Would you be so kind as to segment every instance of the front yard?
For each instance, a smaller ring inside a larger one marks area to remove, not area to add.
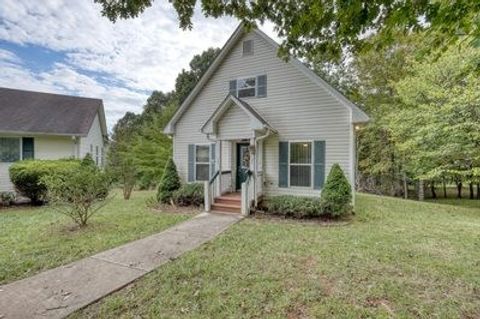
[[[235,225],[212,242],[158,269],[130,286],[79,312],[73,314],[72,318],[129,318],[133,317],[168,318],[364,318],[412,318],[480,318],[480,209],[411,201],[367,195],[358,195],[357,216],[352,223],[341,226],[321,226],[316,223],[275,220],[248,219]]]
[[[31,276],[43,270],[61,265],[125,243],[160,231],[188,218],[188,215],[160,213],[148,208],[145,203],[147,198],[153,196],[154,192],[144,192],[133,192],[132,197],[129,201],[124,201],[119,191],[114,198],[96,215],[91,219],[91,223],[84,229],[77,229],[74,223],[66,217],[54,212],[48,207],[25,207],[0,209],[0,284]]]

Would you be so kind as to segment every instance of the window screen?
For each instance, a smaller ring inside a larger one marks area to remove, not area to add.
[[[291,142],[290,145],[290,186],[311,187],[312,171],[312,142]]]
[[[0,162],[14,162],[20,160],[20,139],[18,138],[10,138],[2,137],[4,138],[0,138]]]

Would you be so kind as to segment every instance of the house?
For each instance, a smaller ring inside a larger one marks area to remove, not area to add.
[[[173,155],[180,177],[187,182],[205,182],[206,210],[239,211],[247,215],[251,206],[257,205],[262,196],[288,195],[309,196],[319,196],[331,166],[338,162],[347,176],[353,188],[355,171],[355,126],[368,121],[369,117],[359,108],[298,60],[292,58],[287,62],[277,56],[278,44],[259,29],[248,30],[241,24],[224,46],[218,56],[174,115],[163,132],[173,137]]]
[[[100,166],[104,164],[107,133],[106,123],[102,99],[97,99],[4,88],[0,88],[0,191],[12,191],[14,186],[10,183],[8,168],[15,161],[26,159],[46,159],[83,158],[87,153],[91,154],[95,162]]]

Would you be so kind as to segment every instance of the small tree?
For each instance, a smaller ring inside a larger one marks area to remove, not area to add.
[[[86,226],[89,218],[95,214],[99,209],[105,205],[110,186],[110,179],[106,173],[94,166],[88,165],[82,165],[63,174],[55,174],[48,176],[44,176],[43,181],[47,188],[47,199],[54,209],[59,212],[70,217],[75,223],[81,227]]]
[[[346,215],[352,212],[352,207],[351,203],[352,199],[352,193],[351,186],[339,164],[335,163],[331,169],[321,194],[321,207],[322,213],[334,217],[338,217]]]
[[[157,196],[157,200],[162,203],[166,203],[171,202],[172,196],[175,191],[179,189],[181,185],[179,177],[177,171],[176,166],[172,158],[170,157],[167,162],[160,182],[158,188]]]

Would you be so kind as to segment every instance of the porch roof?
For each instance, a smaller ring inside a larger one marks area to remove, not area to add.
[[[243,110],[251,120],[251,129],[254,130],[267,129],[273,132],[277,131],[267,122],[265,118],[260,115],[251,105],[244,101],[238,98],[231,94],[228,94],[226,97],[215,110],[209,118],[204,124],[201,129],[201,133],[209,134],[214,133],[214,128],[215,126],[226,112],[232,105],[236,106]]]

